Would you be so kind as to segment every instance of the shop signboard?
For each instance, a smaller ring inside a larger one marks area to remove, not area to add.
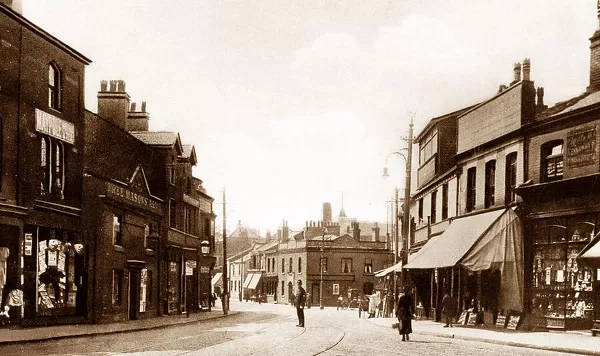
[[[508,321],[507,325],[507,329],[516,330],[519,324],[521,316],[519,315],[510,315]]]
[[[570,131],[567,134],[566,161],[567,167],[580,167],[592,164],[596,161],[596,126],[591,127],[586,127]]]
[[[498,315],[497,317],[495,326],[497,327],[504,328],[506,327],[507,320],[507,316],[505,315]]]
[[[457,324],[464,325],[465,325],[469,315],[468,311],[463,311],[460,315],[458,319]]]

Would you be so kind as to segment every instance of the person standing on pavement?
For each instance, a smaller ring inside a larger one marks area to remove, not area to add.
[[[396,311],[396,315],[400,324],[398,329],[401,336],[402,334],[402,341],[409,341],[409,334],[412,333],[412,322],[411,324],[413,313],[413,303],[412,299],[410,295],[410,289],[405,286],[404,293],[399,297]]]
[[[453,320],[456,316],[457,308],[458,303],[456,299],[448,293],[446,292],[442,300],[442,312],[445,318],[445,323],[444,327],[453,327]]]
[[[306,299],[306,292],[304,288],[302,286],[302,281],[298,279],[297,284],[296,298],[295,298],[298,321],[297,327],[304,327],[305,323],[304,314],[304,307]]]

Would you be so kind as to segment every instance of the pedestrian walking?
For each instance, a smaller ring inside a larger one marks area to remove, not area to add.
[[[403,294],[399,297],[397,306],[396,315],[400,324],[398,329],[401,336],[402,334],[402,341],[409,341],[409,334],[412,333],[412,327],[413,307],[413,303],[412,298],[410,295],[410,289],[406,287]]]
[[[456,316],[458,305],[458,303],[455,297],[446,292],[442,300],[442,313],[445,318],[445,323],[444,327],[453,327],[453,320]]]
[[[306,299],[306,292],[304,288],[302,286],[302,281],[298,279],[297,284],[297,288],[295,302],[296,300],[296,307],[298,319],[298,324],[295,326],[300,327],[304,327],[305,325],[304,312],[304,307]]]

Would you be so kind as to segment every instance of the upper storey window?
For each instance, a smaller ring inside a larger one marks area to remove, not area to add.
[[[50,63],[48,67],[48,104],[50,108],[57,110],[61,110],[61,99],[62,88],[61,73],[58,67],[54,63]]]
[[[466,206],[466,211],[469,212],[475,210],[476,198],[476,168],[472,167],[467,170],[467,184],[466,191],[467,189]]]
[[[495,204],[495,184],[496,166],[496,162],[497,161],[493,160],[486,163],[485,170],[485,200],[484,202],[485,208],[489,208]]]
[[[420,152],[419,161],[421,165],[428,161],[429,159],[437,153],[437,131],[435,131],[427,137],[420,146]]]
[[[541,177],[543,182],[548,182],[562,179],[563,175],[564,162],[563,159],[563,140],[557,140],[548,142],[542,146],[541,152],[541,156],[542,165],[541,163],[542,172]]]

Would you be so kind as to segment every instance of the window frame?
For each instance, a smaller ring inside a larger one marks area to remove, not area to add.
[[[442,183],[442,204],[441,209],[442,209],[441,213],[441,217],[442,221],[448,219],[448,213],[449,207],[448,196],[449,192],[448,190],[449,188],[448,183],[444,183],[443,185]]]
[[[541,146],[540,154],[541,154],[540,174],[541,182],[550,182],[560,180],[562,180],[564,176],[564,140],[553,140],[545,143]],[[557,154],[553,154],[552,151],[559,146],[561,147],[561,153]],[[549,176],[548,172],[551,164],[553,167],[553,174]]]
[[[344,274],[352,274],[353,272],[353,263],[352,258],[345,257],[347,258],[341,258],[341,273]]]
[[[118,246],[123,246],[123,238],[122,231],[123,219],[122,215],[114,214],[113,215],[113,227],[112,231],[113,235],[113,245]]]
[[[364,273],[367,274],[372,274],[373,272],[373,260],[370,258],[365,258],[364,263]]]
[[[471,212],[471,211],[475,210],[476,204],[476,191],[477,169],[476,167],[472,167],[467,170],[467,176],[466,199],[466,205],[465,207],[467,212]]]
[[[112,304],[116,306],[121,306],[123,297],[123,291],[124,269],[113,269],[113,275],[112,282],[113,286],[112,291]]]
[[[320,257],[320,272],[325,273],[327,273],[328,269],[328,258],[326,257]]]
[[[301,274],[302,272],[302,258],[300,255],[298,258],[298,273]]]
[[[517,152],[513,152],[506,155],[505,180],[505,204],[508,205],[512,203],[516,202],[516,194],[515,190],[517,183]]]
[[[485,174],[484,197],[484,207],[489,208],[495,205],[495,201],[496,169],[496,160],[491,160],[485,163]]]
[[[52,141],[49,136],[43,135],[42,134],[40,142],[40,169],[42,177],[41,182],[40,191],[40,195],[48,195],[52,193],[52,175],[53,171],[52,166]]]
[[[433,191],[432,190],[431,197],[430,216],[430,223],[434,224],[435,223],[437,222],[437,217],[436,219],[437,213],[437,189]]]
[[[62,111],[62,92],[63,88],[62,77],[62,72],[58,66],[55,62],[48,63],[48,107],[57,111]]]

